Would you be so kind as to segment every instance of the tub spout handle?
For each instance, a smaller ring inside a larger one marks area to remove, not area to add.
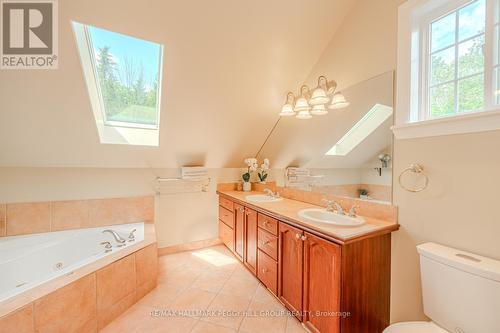
[[[133,229],[129,234],[128,238],[128,242],[132,242],[135,241],[135,237],[134,233],[136,232],[136,229]]]
[[[99,244],[104,245],[105,251],[105,253],[112,251],[112,246],[110,242],[106,241],[102,242]]]

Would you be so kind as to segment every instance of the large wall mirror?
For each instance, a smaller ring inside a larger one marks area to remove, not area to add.
[[[300,120],[293,117],[282,117],[268,138],[257,157],[261,159],[267,157],[271,159],[274,168],[286,170],[282,180],[277,180],[285,186],[297,188],[306,191],[315,191],[341,196],[388,203],[392,202],[392,182],[393,138],[391,128],[393,121],[393,90],[394,72],[388,72],[343,90],[342,92],[350,104],[347,108],[329,111],[327,115],[314,117],[308,120]]]

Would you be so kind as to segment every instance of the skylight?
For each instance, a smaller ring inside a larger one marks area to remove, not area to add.
[[[339,156],[346,156],[388,119],[393,115],[393,108],[382,104],[375,104],[341,139],[324,155]]]
[[[91,26],[73,22],[73,26],[80,55],[83,69],[96,122],[99,132],[101,143],[148,145],[158,146],[159,137],[161,77],[163,45]]]

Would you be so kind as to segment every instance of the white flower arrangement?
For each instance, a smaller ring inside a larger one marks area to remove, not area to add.
[[[268,176],[268,171],[270,168],[270,162],[268,158],[264,159],[263,164],[261,164],[260,170],[261,170],[258,174],[260,181],[264,183],[266,180]]]
[[[244,182],[248,182],[250,181],[251,173],[257,171],[258,167],[258,162],[256,158],[246,158],[244,161],[247,166],[247,172],[242,175]]]

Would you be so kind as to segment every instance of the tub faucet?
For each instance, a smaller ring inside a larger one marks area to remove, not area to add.
[[[106,233],[107,232],[111,234],[118,243],[122,244],[126,242],[126,240],[124,239],[117,233],[113,230],[109,229],[105,229],[107,230],[102,231],[102,233]]]

